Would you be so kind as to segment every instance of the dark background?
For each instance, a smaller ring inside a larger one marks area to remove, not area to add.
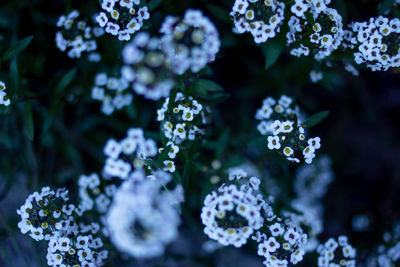
[[[164,1],[151,14],[151,24],[146,25],[148,31],[156,34],[165,14],[182,14],[189,7],[202,9],[217,26],[223,44],[215,62],[210,65],[205,77],[220,84],[231,97],[213,107],[213,122],[209,128],[209,138],[216,141],[228,128],[230,134],[224,152],[217,155],[222,162],[240,157],[259,162],[269,162],[271,154],[264,153],[266,148],[248,149],[249,142],[258,136],[254,114],[266,96],[278,97],[283,93],[294,97],[303,110],[310,115],[327,109],[331,113],[323,122],[312,128],[311,134],[322,138],[322,152],[331,155],[336,177],[323,201],[325,208],[325,229],[320,239],[324,242],[328,237],[349,234],[350,242],[359,249],[360,259],[380,243],[383,232],[391,229],[392,224],[400,219],[400,138],[400,87],[399,70],[376,73],[360,68],[360,76],[355,77],[345,71],[341,62],[334,62],[334,67],[330,68],[309,58],[295,58],[284,52],[272,68],[264,70],[265,58],[261,48],[255,45],[250,34],[236,35],[231,32],[232,24],[228,17],[233,1],[218,0],[210,1]],[[54,38],[58,16],[77,8],[83,16],[91,16],[100,8],[96,1],[19,0],[15,1],[0,1],[0,55],[14,42],[30,35],[34,36],[32,43],[17,59],[19,78],[18,86],[14,86],[10,77],[10,61],[2,61],[0,67],[0,80],[7,83],[7,93],[12,101],[9,109],[0,108],[0,266],[45,266],[45,243],[40,244],[21,234],[17,227],[18,217],[15,211],[29,194],[47,185],[54,187],[66,186],[75,196],[77,189],[77,179],[81,173],[89,173],[100,170],[103,162],[102,146],[109,137],[122,138],[130,126],[141,126],[156,137],[159,125],[155,124],[157,103],[135,96],[133,106],[108,117],[100,113],[100,104],[89,99],[95,73],[102,71],[117,74],[120,67],[120,52],[123,44],[106,34],[97,41],[104,60],[99,64],[87,62],[86,56],[73,61],[55,47]],[[244,266],[261,266],[262,258],[256,255],[255,246],[249,245],[242,249],[226,248],[208,256],[198,248],[207,239],[202,230],[199,214],[202,198],[195,189],[203,188],[208,178],[201,175],[191,178],[192,190],[186,191],[186,199],[193,198],[185,207],[180,239],[171,245],[165,257],[151,261],[134,262],[140,266]],[[352,20],[359,21],[377,15],[379,1],[358,0],[352,1],[339,0],[330,5],[342,14],[345,25]],[[367,214],[371,219],[371,227],[367,232],[359,233],[352,232],[351,221],[356,214]],[[77,72],[70,84],[59,93],[55,89],[66,73],[76,68]],[[311,69],[322,70],[325,78],[318,84],[310,83],[309,74]],[[132,262],[119,255],[111,254],[111,258],[130,266]],[[205,158],[216,155],[206,147],[203,151]],[[288,174],[293,176],[296,166],[290,165]],[[34,135],[31,139],[30,121],[32,117]],[[269,164],[261,164],[262,171]],[[116,266],[114,262],[110,261],[108,266]],[[32,107],[31,117],[27,105]],[[287,191],[293,186],[288,182]]]

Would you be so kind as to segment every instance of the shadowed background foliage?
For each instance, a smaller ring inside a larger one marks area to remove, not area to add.
[[[220,33],[222,46],[215,62],[204,71],[206,78],[221,84],[228,97],[213,107],[213,121],[208,129],[209,138],[215,146],[205,146],[203,160],[217,155],[221,163],[240,163],[250,158],[262,170],[270,166],[272,154],[266,152],[266,147],[248,145],[258,137],[254,115],[266,96],[292,95],[308,115],[329,109],[330,116],[311,130],[312,134],[322,138],[322,152],[331,155],[336,178],[323,201],[325,206],[325,230],[320,240],[346,233],[354,246],[367,251],[380,242],[382,234],[395,221],[400,220],[400,163],[400,85],[399,70],[375,73],[363,69],[357,78],[345,71],[342,64],[334,64],[331,69],[308,58],[294,58],[284,51],[272,67],[265,71],[264,47],[257,47],[249,34],[235,35],[231,30],[233,25],[228,15],[233,1],[226,0],[200,1],[163,0],[151,14],[151,23],[146,24],[146,30],[156,34],[164,16],[168,14],[182,15],[186,8],[200,8],[216,25]],[[12,1],[1,0],[0,5],[0,55],[19,40],[29,36],[34,38],[26,49],[14,59],[0,61],[0,80],[7,83],[7,92],[12,102],[9,108],[0,107],[0,266],[45,266],[45,247],[23,236],[17,227],[18,218],[15,211],[30,193],[46,185],[54,187],[66,186],[76,197],[78,175],[100,170],[104,161],[102,146],[109,137],[121,138],[130,126],[143,127],[152,138],[158,139],[158,126],[156,122],[156,109],[160,104],[135,96],[132,106],[107,117],[100,112],[99,104],[91,100],[90,92],[95,74],[101,71],[118,74],[120,66],[120,52],[123,44],[106,34],[97,41],[103,58],[100,64],[88,62],[86,57],[76,60],[70,59],[55,46],[55,26],[58,16],[77,8],[83,16],[92,16],[100,9],[97,1],[26,0]],[[145,266],[262,266],[261,259],[249,244],[243,249],[225,248],[210,255],[200,252],[199,247],[206,240],[199,217],[202,198],[199,193],[205,185],[211,186],[207,177],[196,172],[184,179],[190,179],[190,185],[186,190],[187,203],[184,208],[180,239],[172,244],[164,257],[150,261],[136,261],[113,255],[121,264]],[[352,1],[338,0],[332,4],[342,15],[345,22],[364,20],[377,15],[379,1],[359,0]],[[352,232],[351,221],[356,214],[367,214],[371,219],[371,229],[363,233]],[[324,79],[316,85],[310,82],[309,73],[311,69],[322,70]],[[287,176],[294,177],[295,165],[289,164]],[[289,192],[292,186],[289,180],[286,186]],[[117,266],[115,261],[107,266]],[[397,9],[392,12],[399,15]]]

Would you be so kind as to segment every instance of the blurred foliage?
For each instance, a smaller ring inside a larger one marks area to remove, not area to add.
[[[226,260],[236,252],[231,248],[223,249],[210,256],[192,251],[180,254],[180,250],[197,249],[207,238],[203,233],[199,213],[204,197],[214,187],[209,178],[213,171],[210,166],[213,159],[220,160],[224,169],[249,161],[255,164],[263,174],[267,168],[287,191],[287,199],[293,194],[291,187],[296,166],[272,157],[256,130],[255,112],[265,97],[286,94],[294,97],[305,112],[311,115],[327,109],[330,115],[321,123],[312,128],[313,134],[322,138],[322,152],[332,156],[336,179],[325,198],[325,231],[322,238],[347,233],[356,247],[370,249],[380,242],[381,235],[393,221],[400,219],[398,204],[400,200],[400,140],[398,136],[400,129],[400,82],[398,70],[377,74],[363,69],[358,78],[343,70],[343,65],[336,63],[330,68],[309,58],[297,58],[290,56],[284,48],[283,33],[273,41],[261,46],[255,45],[250,34],[238,35],[232,33],[232,23],[229,16],[232,0],[194,1],[150,0],[151,22],[146,25],[146,30],[156,34],[164,16],[168,14],[182,14],[188,8],[200,8],[211,18],[219,30],[222,46],[215,62],[203,71],[203,77],[189,86],[195,95],[212,103],[212,120],[207,129],[207,141],[193,146],[188,152],[188,158],[175,175],[177,180],[183,183],[187,200],[183,208],[183,224],[181,234],[193,242],[186,248],[174,249],[153,263],[160,266],[211,266],[221,263],[231,266],[239,266]],[[135,96],[133,105],[108,117],[101,113],[99,103],[92,101],[90,94],[95,74],[102,71],[117,75],[121,65],[120,52],[124,44],[106,34],[98,42],[102,59],[101,64],[89,62],[86,57],[76,60],[70,59],[56,48],[54,39],[56,21],[61,14],[77,9],[85,16],[91,16],[98,11],[97,1],[19,0],[17,1],[0,1],[0,79],[7,84],[7,93],[12,102],[9,108],[0,107],[0,202],[15,196],[9,194],[13,187],[27,187],[28,193],[47,185],[55,187],[65,186],[76,195],[77,179],[80,174],[100,170],[104,161],[102,148],[109,137],[122,138],[129,127],[141,127],[146,130],[148,136],[160,142],[159,127],[156,121],[156,109],[160,104]],[[0,211],[0,262],[2,266],[12,266],[12,258],[18,255],[27,260],[15,238],[19,233],[15,211],[27,196],[19,196],[14,207]],[[337,0],[332,4],[342,14],[345,24],[352,20],[359,21],[388,11],[393,1],[357,0],[353,1]],[[350,220],[358,213],[369,214],[373,220],[371,230],[366,234],[352,233]],[[323,72],[324,78],[318,85],[310,83],[309,72],[313,69]],[[255,253],[240,250],[244,258],[254,255],[256,264],[262,262]],[[6,256],[4,239],[10,241],[13,255]],[[35,258],[38,266],[45,266],[44,248],[40,256]],[[391,13],[399,17],[399,10],[395,8]],[[138,265],[149,266],[150,263],[137,262]],[[117,266],[118,262],[110,262],[110,266]]]

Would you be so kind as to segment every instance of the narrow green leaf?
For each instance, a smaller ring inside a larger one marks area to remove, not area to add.
[[[265,57],[265,70],[267,70],[275,64],[282,52],[284,48],[284,43],[281,39],[283,38],[278,38],[272,40],[264,45],[262,49],[264,53]]]
[[[13,45],[5,52],[3,56],[3,60],[7,60],[12,58],[16,56],[21,53],[24,49],[26,49],[28,45],[29,45],[33,38],[33,36],[29,36],[19,41]]]
[[[34,137],[34,124],[33,119],[30,102],[27,102],[26,104],[25,121],[25,126],[26,132],[30,141],[33,141]]]
[[[151,0],[147,5],[150,11],[154,10],[161,2],[161,0]]]
[[[216,153],[216,159],[219,159],[222,155],[224,151],[225,151],[228,144],[228,143],[230,136],[230,129],[228,128],[226,128],[222,133],[217,142],[218,143]]]
[[[58,94],[62,92],[72,81],[76,74],[77,70],[78,69],[74,68],[69,71],[63,76],[58,84],[55,89],[55,93]]]
[[[250,147],[266,147],[267,143],[267,139],[266,136],[261,136],[256,138],[255,138],[250,141],[248,145]]]
[[[384,0],[379,6],[379,14],[381,15],[386,12],[386,11],[391,9],[393,7],[395,0]]]
[[[229,24],[232,22],[232,18],[230,17],[228,12],[223,8],[219,6],[212,4],[207,4],[206,7],[207,9],[213,16],[214,17],[226,23],[230,23]]]
[[[310,117],[304,122],[303,121],[302,125],[304,128],[309,128],[316,125],[326,118],[329,115],[330,111],[324,111],[317,113]]]
[[[15,58],[13,58],[10,65],[10,69],[11,83],[15,94],[16,92],[17,94],[18,89],[19,75],[17,63],[17,59]]]
[[[209,80],[204,79],[200,79],[195,82],[194,87],[196,91],[200,91],[201,92],[205,90],[205,91],[212,92],[221,92],[225,90],[221,87],[221,86],[214,82]]]
[[[305,16],[307,20],[310,24],[310,25],[314,25],[315,23],[315,21],[312,14],[311,13],[307,11],[306,13],[305,11]]]
[[[176,89],[174,89],[171,94],[169,98],[168,109],[168,111],[171,111],[174,105],[176,97],[178,90]]]

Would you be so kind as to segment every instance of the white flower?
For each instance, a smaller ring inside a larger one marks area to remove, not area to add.
[[[287,148],[286,146],[283,150],[283,152],[286,157],[291,157],[289,156],[293,155],[294,152],[292,148],[287,146]]]
[[[309,146],[313,147],[316,150],[320,148],[321,146],[320,142],[320,138],[318,137],[314,137],[316,138],[310,138],[308,141]]]
[[[268,136],[268,148],[272,150],[275,149],[280,149],[281,145],[279,141],[279,136]]]
[[[171,173],[175,172],[175,163],[173,161],[169,160],[166,160],[163,162],[164,166],[164,170],[167,171],[171,172]]]

